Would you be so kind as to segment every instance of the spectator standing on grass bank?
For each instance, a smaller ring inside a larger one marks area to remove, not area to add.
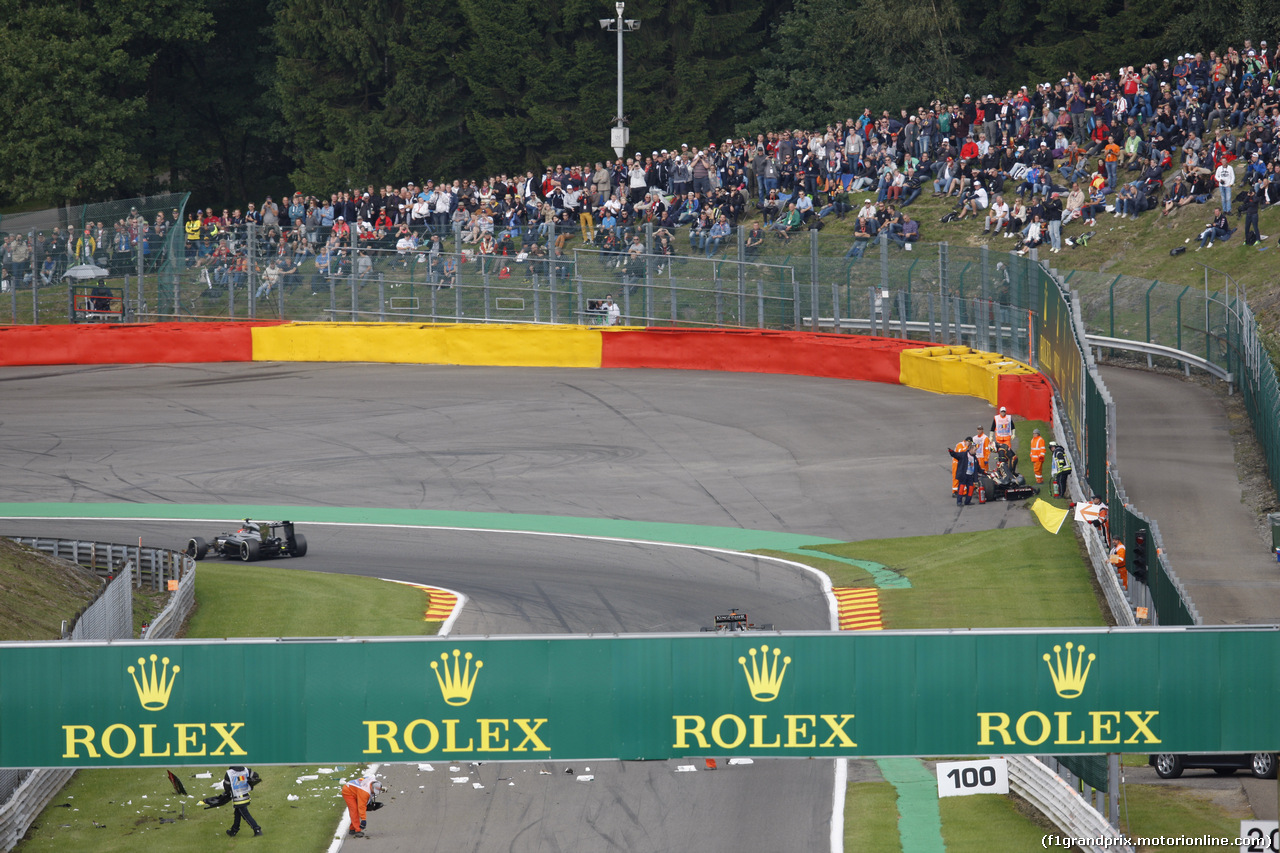
[[[1235,175],[1230,163],[1225,160],[1217,168],[1214,173],[1214,177],[1218,185],[1221,198],[1221,206],[1223,213],[1229,214],[1231,209],[1232,188],[1235,182]]]

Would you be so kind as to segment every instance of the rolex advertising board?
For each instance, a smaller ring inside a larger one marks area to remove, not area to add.
[[[1242,751],[1280,750],[1277,704],[1280,633],[1273,629],[1085,629],[1074,631],[778,634],[480,639],[456,638],[0,645],[0,767],[103,766],[233,762],[251,764],[380,761],[604,758],[655,759],[693,755],[756,756],[924,756],[1031,753]]]

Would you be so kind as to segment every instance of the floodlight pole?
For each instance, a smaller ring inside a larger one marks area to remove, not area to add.
[[[615,31],[617,35],[617,93],[615,126],[610,129],[610,144],[619,158],[623,156],[626,147],[629,143],[629,129],[625,123],[623,99],[624,92],[623,83],[623,32],[639,29],[639,21],[624,19],[625,3],[620,0],[614,4],[617,15],[616,19],[600,19],[600,26],[607,31]]]
[[[624,128],[623,81],[624,74],[623,59],[623,35],[625,26],[623,15],[625,7],[625,2],[616,2],[617,19],[616,23],[617,33],[617,86],[616,115],[617,127]],[[618,151],[618,156],[622,156],[622,152]]]

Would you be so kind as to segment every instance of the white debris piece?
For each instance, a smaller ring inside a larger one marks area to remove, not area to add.
[[[300,784],[305,781],[314,781],[319,779],[319,776],[314,774],[310,775],[306,775],[300,776],[296,779],[296,783]]]
[[[452,777],[451,781],[456,784],[457,783],[465,783],[470,781],[469,776],[463,776],[459,777]]]
[[[336,772],[336,768],[319,768],[317,772],[320,774],[328,774]]]
[[[541,770],[539,770],[539,775],[552,775],[549,771]]]
[[[580,775],[576,777],[577,781],[582,782],[590,782],[594,780],[594,774],[586,774],[584,775]]]
[[[747,758],[732,758],[727,762],[731,765],[750,765],[754,763],[753,759]]]
[[[681,765],[676,768],[675,772],[696,772],[697,768],[693,765]]]
[[[296,795],[290,793],[287,797],[287,801],[296,801],[301,798]]]
[[[460,766],[454,765],[453,765],[449,767],[450,772],[457,772],[461,770]]]
[[[483,784],[479,782],[475,782],[471,784],[474,789],[480,789],[485,788]]]
[[[201,779],[207,779],[212,778],[212,774],[208,772],[202,773],[195,774],[194,778]]]
[[[434,767],[430,764],[418,764],[418,770],[422,772],[434,772]]]
[[[513,782],[509,782],[508,784],[509,786],[513,786],[516,784]]]

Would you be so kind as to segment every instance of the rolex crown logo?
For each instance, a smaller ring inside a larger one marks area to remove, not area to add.
[[[1084,658],[1085,647],[1081,645],[1075,648],[1076,654],[1073,662],[1072,657],[1073,643],[1067,642],[1065,663],[1062,654],[1062,647],[1058,645],[1053,646],[1054,654],[1053,658],[1046,652],[1042,657],[1048,667],[1052,678],[1055,690],[1060,697],[1067,699],[1077,698],[1083,691],[1092,663],[1096,658],[1095,654],[1089,654],[1086,662]]]
[[[459,662],[460,652],[454,648],[453,653],[452,669],[450,665],[448,652],[440,655],[443,665],[433,661],[430,666],[435,672],[444,700],[449,705],[460,706],[469,703],[479,671],[483,666],[483,661],[476,660],[472,669],[472,652],[467,652],[463,658],[464,662],[460,670]]]
[[[172,688],[181,667],[174,665],[170,671],[168,657],[161,658],[161,671],[157,672],[157,655],[153,653],[150,657],[150,672],[146,667],[146,659],[141,657],[137,661],[139,667],[129,666],[126,671],[132,676],[138,696],[144,709],[151,711],[159,711],[167,706]]]
[[[781,650],[775,647],[772,651],[772,660],[769,659],[769,645],[762,645],[759,649],[759,659],[757,659],[757,648],[749,649],[750,663],[749,669],[746,657],[740,656],[737,661],[743,668],[751,694],[757,701],[764,702],[773,701],[778,696],[787,667],[791,661],[791,656],[783,657],[781,670],[779,670],[778,661]]]

